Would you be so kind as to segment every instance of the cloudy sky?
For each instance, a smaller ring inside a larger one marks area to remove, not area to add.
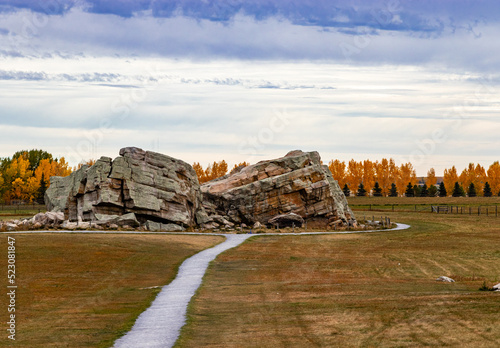
[[[303,0],[220,0],[0,0],[0,157],[10,156],[19,149],[42,148],[75,164],[84,159],[106,156],[116,157],[121,147],[136,146],[206,165],[211,161],[224,159],[231,164],[244,161],[254,162],[282,155],[293,149],[318,150],[325,162],[334,159],[378,160],[391,156],[399,163],[411,161],[421,176],[433,166],[438,174],[455,164],[461,171],[470,161],[487,166],[499,159],[500,132],[500,1],[402,0],[373,1]]]

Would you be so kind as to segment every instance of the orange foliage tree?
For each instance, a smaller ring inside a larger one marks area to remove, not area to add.
[[[436,185],[437,181],[437,180],[434,168],[431,168],[427,173],[427,177],[425,182],[428,188],[429,187]]]
[[[340,187],[343,188],[346,183],[347,183],[346,170],[346,166],[345,162],[337,160],[331,160],[328,165],[328,167],[334,179],[337,180]]]
[[[445,188],[449,196],[452,193],[456,182],[458,182],[458,178],[457,171],[455,166],[452,166],[452,168],[444,170],[443,182],[445,186]]]
[[[228,166],[224,159],[216,163],[214,160],[213,164],[209,164],[205,170],[203,168],[200,163],[196,162],[192,165],[198,177],[199,183],[204,183],[215,179],[225,175],[228,170]]]
[[[487,171],[487,180],[489,184],[494,195],[499,195],[500,191],[500,163],[497,161],[490,165],[490,166]]]
[[[380,162],[375,162],[375,172],[376,180],[379,184],[380,187],[382,191],[381,192],[383,196],[387,196],[389,192],[391,185],[392,181],[390,169],[389,165],[389,161],[387,159],[383,158]]]
[[[487,178],[485,169],[479,164],[475,165],[473,163],[469,163],[468,167],[463,170],[458,178],[458,180],[466,191],[470,185],[470,184],[474,184],[478,196],[483,194],[484,183],[486,182]]]
[[[52,159],[53,156],[41,150],[31,150],[23,152],[17,152],[12,159],[8,158],[0,160],[0,194],[4,201],[9,203],[13,200],[17,200],[29,202],[43,198],[45,190],[50,186],[50,176],[66,176],[71,173],[71,169],[64,158],[56,159]]]

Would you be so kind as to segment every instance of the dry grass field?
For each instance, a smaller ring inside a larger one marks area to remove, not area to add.
[[[7,331],[3,331],[0,346],[27,347],[110,347],[116,338],[130,329],[138,315],[147,308],[158,292],[159,288],[148,288],[167,284],[174,278],[178,267],[184,259],[206,248],[223,241],[222,237],[206,236],[152,235],[129,235],[75,234],[0,235],[4,249],[0,263],[5,275],[4,285],[7,285],[7,236],[15,237],[16,247],[16,267],[17,293],[16,312],[17,330],[15,343],[7,338]],[[7,322],[7,296],[1,296],[0,305],[4,312],[2,321]]]
[[[497,347],[500,342],[500,326],[497,321],[500,308],[500,292],[478,291],[483,284],[490,286],[500,282],[500,218],[462,215],[399,212],[387,214],[394,221],[412,224],[412,229],[402,231],[344,235],[296,236],[266,236],[250,239],[241,246],[219,256],[211,265],[202,285],[188,311],[189,318],[176,347],[418,347],[424,346],[485,347]],[[455,283],[436,282],[436,278],[443,275],[455,278]]]

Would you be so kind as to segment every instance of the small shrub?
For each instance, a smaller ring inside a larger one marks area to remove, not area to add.
[[[484,281],[482,286],[479,289],[479,291],[493,291],[495,290],[491,287],[489,287],[487,286],[485,281]]]

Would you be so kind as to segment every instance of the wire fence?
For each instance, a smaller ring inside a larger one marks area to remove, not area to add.
[[[28,212],[28,211],[33,212],[37,212],[35,211],[41,212],[46,211],[46,209],[45,205],[41,204],[34,203],[26,204],[6,204],[0,203],[0,214],[12,214]]]
[[[499,211],[498,205],[443,205],[421,204],[349,204],[352,210],[358,211],[397,212],[427,212],[441,214],[453,214],[482,215],[498,217]]]

